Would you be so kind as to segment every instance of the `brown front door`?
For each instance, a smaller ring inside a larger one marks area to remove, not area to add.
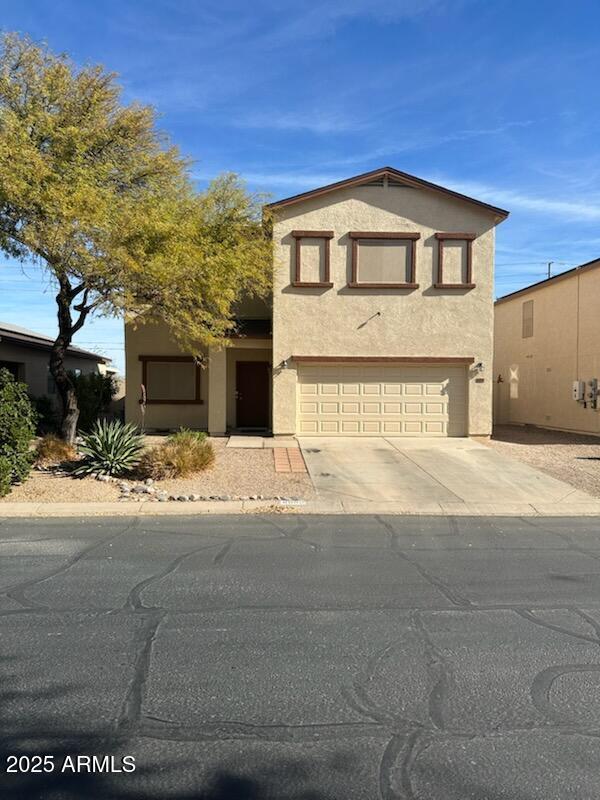
[[[270,378],[269,362],[255,361],[237,361],[236,366],[236,427],[241,428],[258,428],[265,429],[269,428],[269,400]]]

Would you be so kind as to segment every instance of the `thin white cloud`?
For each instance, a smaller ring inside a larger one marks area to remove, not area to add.
[[[378,22],[395,22],[445,9],[448,3],[442,0],[329,0],[325,3],[315,4],[311,2],[297,6],[297,14],[289,18],[286,23],[270,31],[259,39],[260,45],[281,48],[290,42],[305,38],[314,38],[331,35],[343,24],[355,19],[372,19]]]
[[[268,129],[287,131],[308,131],[320,134],[334,133],[357,132],[374,126],[372,115],[364,120],[346,117],[341,113],[305,111],[301,112],[286,112],[254,113],[232,121],[235,127]],[[410,151],[426,149],[448,143],[468,140],[474,138],[500,135],[512,129],[528,127],[533,124],[532,120],[507,122],[493,127],[458,130],[454,132],[444,133],[427,132],[417,133],[412,130],[408,135],[400,134],[395,142],[368,151],[338,159],[333,162],[340,165],[364,162],[385,156],[399,154]]]
[[[424,132],[420,134],[412,132],[409,136],[399,135],[397,141],[359,154],[347,156],[329,163],[337,165],[367,163],[375,159],[399,155],[407,152],[423,150],[437,147],[454,142],[466,141],[470,139],[501,135],[514,128],[523,128],[534,124],[532,120],[507,122],[497,126],[485,128],[465,129],[447,133],[438,133]]]
[[[268,190],[272,188],[287,188],[294,189],[299,191],[306,190],[329,184],[343,179],[349,176],[339,173],[302,173],[304,174],[281,172],[243,172],[242,177],[249,183]]]
[[[346,118],[342,114],[313,112],[305,109],[302,113],[298,112],[281,113],[276,111],[269,113],[254,113],[232,121],[236,127],[278,130],[283,131],[307,131],[318,134],[325,134],[351,132],[359,131],[367,127],[369,123]]]
[[[443,178],[433,180],[462,193],[508,209],[520,210],[557,216],[573,221],[600,221],[600,201],[595,201],[582,202],[578,200],[542,197],[529,194],[525,192],[471,182],[461,182]]]

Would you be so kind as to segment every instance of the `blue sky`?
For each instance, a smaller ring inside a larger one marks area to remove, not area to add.
[[[222,171],[238,171],[253,189],[281,197],[388,164],[510,210],[511,216],[497,231],[497,296],[543,278],[550,259],[555,273],[600,256],[600,84],[598,80],[600,7],[597,2],[550,0],[338,0],[323,2],[154,0],[83,2],[72,0],[32,0],[3,5],[1,27],[46,40],[53,49],[68,52],[77,62],[100,62],[119,73],[126,99],[152,103],[161,115],[161,126],[193,161],[193,173],[200,186]],[[53,291],[33,267],[22,270],[0,257],[0,318],[53,335],[56,329]],[[75,340],[79,345],[104,351],[122,368],[122,323],[101,319],[86,325]]]

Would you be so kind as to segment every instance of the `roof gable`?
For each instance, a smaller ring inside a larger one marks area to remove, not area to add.
[[[313,198],[328,194],[352,186],[377,185],[400,185],[431,190],[477,206],[493,214],[499,223],[509,215],[508,211],[491,205],[400,171],[390,167],[383,167],[350,178],[305,192],[268,204],[268,208],[274,209],[289,206]]]

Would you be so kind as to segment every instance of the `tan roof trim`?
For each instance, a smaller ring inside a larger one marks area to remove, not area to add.
[[[39,337],[12,331],[0,328],[0,342],[4,342],[31,349],[36,349],[51,352],[54,342],[51,338]],[[107,365],[111,363],[112,359],[106,356],[95,353],[73,346],[69,346],[65,352],[69,357],[78,358],[95,361]]]
[[[334,362],[351,363],[411,363],[444,364],[448,363],[461,364],[470,364],[474,363],[475,359],[471,357],[449,356],[434,357],[430,356],[312,356],[292,355],[290,359],[297,362],[318,363],[330,363]]]
[[[268,204],[266,208],[276,208],[288,206],[305,200],[327,194],[342,188],[360,185],[376,178],[386,176],[398,179],[407,185],[416,188],[426,188],[478,206],[504,220],[509,215],[508,211],[467,196],[417,177],[390,167],[383,167],[308,191]]]
[[[546,287],[547,285],[556,283],[578,275],[582,272],[591,270],[600,267],[600,258],[590,261],[552,277],[543,280],[508,294],[496,300],[495,305],[501,304],[517,298],[518,297]]]

